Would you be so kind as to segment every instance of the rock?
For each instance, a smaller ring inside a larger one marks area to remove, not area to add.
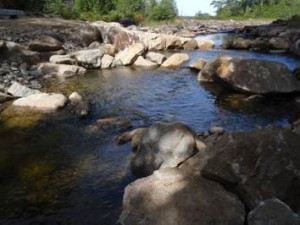
[[[168,58],[164,55],[159,53],[152,52],[148,52],[146,55],[146,59],[151,61],[159,65],[160,65]]]
[[[170,167],[175,167],[179,165],[204,147],[204,144],[198,140],[196,134],[188,127],[179,123],[156,123],[148,128],[139,128],[121,135],[116,138],[116,142],[119,144],[123,144],[129,141],[132,141],[132,148],[131,169],[134,174],[138,176],[146,176],[152,174],[154,170]]]
[[[42,62],[49,61],[52,56],[57,55],[65,55],[66,53],[66,51],[62,49],[62,50],[57,51],[43,52],[39,52],[40,60]]]
[[[213,82],[217,80],[217,71],[220,66],[225,63],[229,63],[227,62],[232,58],[228,56],[222,56],[220,57],[215,59],[208,62],[199,73],[198,76],[198,80],[202,82]]]
[[[170,57],[161,65],[162,67],[172,69],[180,67],[181,65],[189,61],[190,59],[189,55],[184,53],[176,53],[174,54]]]
[[[4,103],[5,102],[13,99],[14,97],[10,95],[8,95],[4,93],[1,93],[0,91],[0,103]]]
[[[43,36],[39,38],[30,42],[28,47],[30,51],[44,52],[57,51],[62,49],[63,47],[61,42],[54,38],[49,36]]]
[[[65,64],[72,65],[76,64],[76,60],[69,55],[54,55],[52,56],[51,56],[49,60],[51,62],[49,63],[61,64]]]
[[[110,55],[106,54],[104,54],[104,56],[102,58],[101,68],[104,69],[110,68],[112,65],[114,61],[114,57]]]
[[[86,47],[90,45],[91,43],[96,42],[102,43],[103,42],[101,34],[98,28],[94,26],[90,25],[85,25],[81,27],[76,31],[75,30],[74,34],[70,36],[73,37],[73,42],[74,42],[79,45],[82,46]]]
[[[283,225],[287,224],[292,225],[298,225],[300,224],[300,220],[299,215],[298,215],[291,210],[287,205],[278,199],[274,198],[275,199],[270,199],[262,202],[253,210],[248,214],[248,224],[251,225],[264,225],[268,224],[277,225]]]
[[[300,191],[299,187],[300,181],[300,174],[299,176],[300,167],[299,163],[300,157],[299,151],[300,147],[299,136],[291,130],[273,127],[268,127],[264,129],[259,129],[249,132],[244,132],[226,133],[219,137],[212,143],[210,143],[205,151],[201,151],[182,165],[181,168],[189,172],[195,176],[204,176],[219,182],[226,186],[233,188],[240,197],[247,207],[251,210],[257,207],[261,201],[267,200],[275,197],[287,203],[295,212],[300,212],[300,203],[299,199],[294,197],[300,195]]]
[[[268,51],[271,47],[268,39],[262,38],[257,38],[254,40],[252,40],[251,45],[251,49],[253,50],[264,51]]]
[[[225,132],[224,128],[215,126],[213,127],[212,127],[209,129],[209,133],[215,135],[221,135]]]
[[[126,17],[122,17],[119,21],[120,24],[124,27],[128,27],[133,25],[137,26],[138,25],[137,22],[130,18]]]
[[[235,195],[225,190],[221,185],[203,178],[194,179],[185,175],[180,169],[174,168],[172,169],[166,169],[155,171],[153,175],[137,180],[126,187],[123,199],[123,210],[119,220],[122,225],[162,225],[203,225],[220,224],[243,225],[245,213],[244,206]]]
[[[203,69],[206,64],[206,61],[204,59],[200,59],[195,62],[189,65],[189,68],[193,70],[200,71]]]
[[[135,43],[137,44],[134,44],[129,47],[121,52],[119,52],[116,56],[115,60],[119,60],[122,64],[123,65],[125,66],[133,64],[137,58],[143,54],[144,54],[145,50],[144,45],[140,43]]]
[[[115,56],[116,52],[116,50],[115,46],[114,46],[110,44],[105,44],[102,46],[104,49],[105,54],[113,56]]]
[[[274,37],[270,39],[269,42],[272,49],[286,50],[290,49],[290,45],[289,41],[284,38],[276,37]]]
[[[117,129],[123,131],[121,130],[126,130],[132,127],[131,123],[127,119],[113,118],[105,118],[103,119],[99,119],[96,121],[96,125],[100,128],[105,130],[110,129]]]
[[[184,38],[196,38],[196,35],[193,33],[187,30],[183,30],[181,31],[176,33],[176,35]]]
[[[13,103],[14,106],[23,107],[29,107],[35,110],[46,112],[52,112],[62,107],[66,104],[67,100],[67,99],[64,95],[60,94],[56,94],[38,93],[40,94],[35,94],[15,100]]]
[[[215,44],[214,41],[210,40],[204,40],[202,41],[198,41],[198,48],[201,50],[206,50],[214,48]]]
[[[166,36],[160,34],[152,33],[145,33],[141,32],[143,33],[139,33],[139,36],[142,42],[145,46],[146,47],[151,51],[159,51],[164,50],[167,48],[166,45]]]
[[[183,45],[183,49],[188,50],[193,50],[198,48],[198,42],[194,39],[192,39],[190,40]]]
[[[155,63],[151,61],[145,59],[141,56],[140,55],[134,63],[134,65],[138,67],[149,68],[155,68],[159,66]]]
[[[20,84],[20,83],[14,81],[10,87],[8,88],[7,92],[13,96],[16,97],[26,97],[34,94],[38,94],[42,93],[40,91],[31,89],[25,86]]]
[[[167,35],[165,36],[166,44],[166,49],[182,49],[183,47],[182,39],[179,37],[171,35]]]
[[[282,63],[263,60],[234,58],[222,64],[217,69],[218,79],[225,83],[230,87],[235,90],[244,92],[260,94],[279,94],[296,92],[300,92],[300,83],[288,68],[287,66]]]
[[[101,66],[101,60],[105,52],[104,48],[98,48],[96,49],[81,50],[79,51],[73,52],[69,54],[71,58],[74,58],[78,65],[83,67],[85,68],[89,68],[93,69],[98,68]]]
[[[252,43],[251,40],[242,38],[238,38],[234,40],[233,39],[232,47],[233,49],[237,49],[246,50],[250,48]]]
[[[86,73],[86,69],[85,69],[82,67],[77,66],[73,65],[58,64],[50,63],[41,63],[38,68],[38,70],[39,74],[46,75],[56,76],[61,77],[69,77],[77,75],[83,75]]]
[[[80,96],[78,92],[74,92],[69,96],[69,100],[75,114],[79,116],[80,117],[86,117],[90,112],[90,107],[88,102],[83,99],[81,95]]]

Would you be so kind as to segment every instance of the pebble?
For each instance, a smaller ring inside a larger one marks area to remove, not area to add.
[[[212,134],[222,135],[225,131],[226,130],[222,127],[214,126],[215,127],[212,127],[209,129],[209,133]]]

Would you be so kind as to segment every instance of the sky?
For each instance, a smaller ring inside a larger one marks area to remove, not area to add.
[[[180,16],[194,16],[197,12],[201,11],[203,13],[207,13],[214,14],[215,10],[210,4],[213,1],[211,0],[176,0],[177,5],[178,9],[178,12]]]

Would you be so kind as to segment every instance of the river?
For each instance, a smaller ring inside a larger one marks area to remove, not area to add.
[[[66,94],[77,91],[92,102],[92,112],[90,117],[81,120],[72,114],[68,108],[51,115],[28,115],[20,112],[18,117],[10,117],[9,114],[0,116],[0,224],[11,225],[33,225],[37,224],[50,225],[56,224],[63,225],[106,225],[116,224],[121,211],[123,191],[126,185],[135,179],[129,171],[130,145],[116,146],[113,142],[113,138],[121,132],[115,129],[107,130],[93,130],[93,125],[98,118],[117,117],[129,119],[134,127],[148,126],[157,121],[171,122],[176,121],[182,122],[190,126],[198,132],[206,131],[212,126],[221,126],[230,131],[244,131],[253,129],[258,126],[264,127],[270,124],[281,126],[287,125],[300,111],[293,101],[285,97],[250,98],[244,95],[234,93],[211,84],[207,85],[201,84],[197,81],[197,74],[185,67],[179,70],[167,70],[163,69],[147,70],[128,68],[118,68],[110,70],[92,71],[83,77],[76,77],[65,80],[57,80],[49,81],[48,91],[54,91]],[[271,60],[285,63],[290,69],[294,69],[298,63],[297,59],[284,55],[266,54],[243,51],[224,51],[219,48],[220,44],[224,38],[228,38],[228,34],[217,34],[199,38],[210,38],[216,41],[217,49],[206,51],[190,51],[191,63],[200,58],[209,60],[225,54],[237,57],[254,58]]]

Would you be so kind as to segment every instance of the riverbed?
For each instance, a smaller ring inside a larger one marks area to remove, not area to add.
[[[112,117],[126,118],[131,121],[133,127],[149,126],[157,121],[174,122],[182,122],[190,126],[198,133],[208,130],[212,126],[220,126],[229,131],[244,131],[271,125],[286,126],[299,115],[300,108],[293,99],[286,97],[263,97],[238,94],[211,84],[200,84],[197,80],[197,74],[185,66],[179,70],[123,68],[90,71],[86,76],[60,80],[48,80],[46,91],[61,92],[66,95],[76,91],[90,101],[92,106],[92,115],[85,119],[80,119],[71,113],[68,107],[52,115],[26,114],[20,112],[18,117],[10,117],[8,112],[0,117],[0,224],[18,225],[41,224],[51,224],[76,225],[82,224],[95,225],[116,224],[121,210],[124,187],[136,178],[129,172],[130,145],[116,146],[112,139],[122,131],[115,129],[95,129],[96,119]],[[218,44],[214,50],[202,51],[190,51],[191,63],[200,58],[210,60],[224,54],[237,57],[265,59],[284,63],[291,69],[295,68],[299,60],[285,54],[265,54],[254,52],[221,50],[220,45],[223,39],[228,38],[228,34],[217,34],[198,38],[211,38]]]

